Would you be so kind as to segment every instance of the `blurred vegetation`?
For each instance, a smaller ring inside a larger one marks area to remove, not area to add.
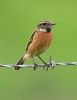
[[[31,34],[35,28],[38,22],[42,20],[49,20],[55,22],[56,24],[52,31],[53,33],[53,42],[49,49],[43,54],[41,56],[43,59],[47,61],[47,60],[51,54],[53,60],[58,61],[77,61],[77,55],[76,57],[77,51],[77,46],[76,48],[77,42],[77,1],[75,0],[71,1],[71,0],[25,0],[0,0],[0,63],[5,64],[15,64],[19,59],[22,55],[25,50],[26,45],[29,38]],[[26,69],[22,69],[18,71],[15,71],[11,68],[0,68],[0,99],[3,100],[52,100],[73,100],[77,99],[77,94],[76,96],[77,90],[77,68],[72,66],[63,68],[60,65],[59,67],[54,69],[53,72],[50,68],[49,71],[43,71],[41,67],[36,71],[31,71],[33,70],[28,68]],[[26,62],[27,63],[32,63],[31,59]],[[40,63],[40,61],[36,58],[36,62]]]

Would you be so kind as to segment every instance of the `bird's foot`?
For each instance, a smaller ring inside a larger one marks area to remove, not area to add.
[[[15,70],[19,70],[20,68],[17,64],[17,67],[15,64],[14,68]]]
[[[34,58],[33,56],[32,58],[33,62],[34,66],[33,65],[33,70],[37,70],[35,69],[38,68],[38,65],[35,63]]]
[[[33,70],[35,70],[39,67],[38,66],[35,62],[34,65]]]
[[[42,61],[44,65],[43,66],[43,70],[44,70],[46,66],[48,68],[45,70],[48,70],[49,64],[48,66],[48,62],[47,64],[39,55],[38,58]]]
[[[46,71],[48,71],[49,65],[48,63],[44,62],[43,71],[46,67]]]
[[[49,68],[49,64],[47,62],[45,66],[46,66],[46,70],[47,72]]]

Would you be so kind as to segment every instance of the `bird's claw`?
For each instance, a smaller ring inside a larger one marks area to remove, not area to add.
[[[46,71],[48,71],[49,65],[50,64],[46,63],[45,64],[43,67],[43,71],[45,68],[46,66]]]
[[[33,70],[37,70],[35,69],[39,67],[38,66],[35,62],[34,65]]]
[[[46,66],[46,71],[48,71],[49,65],[50,64],[46,64],[47,68]]]
[[[17,64],[17,67],[15,64],[14,68],[15,70],[19,70],[20,68]]]

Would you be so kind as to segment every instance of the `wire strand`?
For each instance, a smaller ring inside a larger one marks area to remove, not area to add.
[[[51,60],[51,56],[49,59],[49,62],[46,64],[37,64],[38,67],[47,67],[47,64],[49,68],[50,66],[52,69],[59,65],[62,66],[66,66],[70,65],[68,66],[74,65],[72,66],[77,66],[77,62],[56,62]],[[25,68],[30,67],[34,67],[34,65],[32,64],[27,64],[21,65],[9,64],[0,64],[0,67],[8,67],[9,68],[18,66],[17,67]]]

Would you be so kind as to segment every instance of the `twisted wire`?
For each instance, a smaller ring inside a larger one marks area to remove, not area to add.
[[[72,66],[77,66],[77,62],[56,62],[51,60],[51,56],[49,59],[49,63],[48,61],[47,65],[43,64],[37,64],[38,67],[47,67],[48,64],[48,67],[55,68],[57,66],[66,66],[70,65],[68,66],[74,65]],[[0,67],[8,67],[9,68],[17,66],[22,68],[33,67],[34,67],[34,64],[27,64],[21,65],[9,64],[0,64]]]

